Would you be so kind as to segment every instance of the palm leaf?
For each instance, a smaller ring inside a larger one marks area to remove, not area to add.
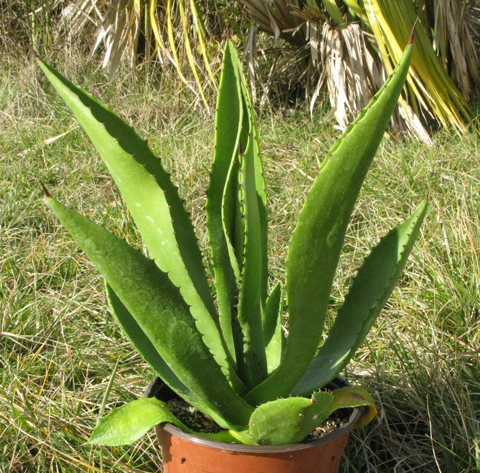
[[[424,30],[420,24],[416,38],[417,49],[412,62],[413,67],[408,79],[410,97],[417,112],[422,108],[425,114],[431,112],[440,123],[446,127],[452,126],[460,132],[465,130],[470,114],[467,102],[453,82],[444,66],[440,62]],[[417,16],[413,3],[409,0],[398,0],[394,2],[383,0],[365,0],[364,5],[371,27],[374,33],[387,70],[391,71],[401,56],[402,49],[408,38]]]

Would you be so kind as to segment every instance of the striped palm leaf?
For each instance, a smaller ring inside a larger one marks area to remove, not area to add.
[[[473,89],[480,90],[480,75],[478,71],[478,62],[472,37],[472,23],[468,18],[465,0],[334,0],[238,0],[251,20],[262,31],[276,38],[281,38],[303,51],[307,49],[310,54],[310,62],[306,71],[310,87],[312,107],[321,93],[327,91],[337,123],[343,129],[368,101],[398,62],[401,52],[419,12],[421,17],[418,36],[418,47],[401,105],[392,118],[393,131],[412,134],[427,142],[429,138],[424,125],[433,118],[443,126],[462,132],[471,120],[467,101]],[[113,2],[105,0],[76,0],[69,11],[77,22],[84,21],[87,15],[96,12],[100,24],[94,49],[104,44],[104,64],[114,76],[123,58],[133,68],[137,64],[140,34],[144,36],[146,65],[154,56],[160,61],[174,64],[182,81],[207,103],[203,93],[206,80],[216,89],[215,77],[210,68],[207,51],[208,39],[202,19],[208,6],[195,0],[121,0]],[[250,62],[248,69],[252,85],[253,60],[255,56],[255,27],[245,42]],[[184,76],[184,64],[190,65],[196,86]],[[203,76],[199,74],[198,57],[203,57]]]
[[[417,18],[416,9],[424,12],[418,34],[419,47],[409,79],[405,98],[393,119],[396,132],[407,130],[425,141],[429,139],[420,119],[432,116],[444,126],[463,131],[470,120],[467,98],[472,87],[480,88],[478,62],[473,45],[471,27],[466,23],[465,2],[454,0],[345,0],[340,8],[335,0],[297,0],[288,4],[282,0],[271,2],[264,0],[238,0],[244,5],[253,21],[266,33],[282,38],[291,43],[310,48],[312,62],[317,72],[317,78],[312,97],[312,105],[322,90],[326,88],[338,123],[342,129],[364,104],[398,62],[399,52],[408,39],[408,34]],[[445,66],[448,59],[450,71]]]

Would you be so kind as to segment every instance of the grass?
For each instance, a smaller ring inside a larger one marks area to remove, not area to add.
[[[153,375],[115,325],[105,306],[102,278],[46,207],[39,181],[43,181],[53,195],[141,247],[140,240],[121,199],[97,154],[66,108],[42,78],[32,58],[22,57],[2,65],[0,87],[1,166],[0,171],[0,380],[0,472],[73,472],[82,471],[161,472],[161,459],[153,432],[133,447],[101,448],[86,444],[118,362],[105,410],[140,396]],[[368,388],[375,398],[380,413],[368,428],[354,432],[343,460],[343,472],[480,472],[480,168],[478,135],[472,132],[460,137],[441,131],[435,134],[431,148],[417,142],[384,140],[362,192],[347,238],[329,312],[331,319],[362,259],[387,230],[403,219],[429,193],[430,211],[403,278],[345,377]],[[213,149],[213,123],[188,90],[176,90],[167,76],[135,87],[126,83],[105,84],[104,75],[92,65],[70,64],[61,67],[73,79],[103,99],[138,130],[165,161],[190,206],[201,243],[207,245],[203,210]],[[270,269],[273,281],[283,278],[286,247],[297,216],[319,163],[338,133],[319,111],[312,119],[300,110],[288,117],[280,111],[263,111],[259,119],[269,197],[270,223]]]

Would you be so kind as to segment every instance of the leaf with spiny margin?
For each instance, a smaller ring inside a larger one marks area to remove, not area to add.
[[[191,222],[175,187],[159,160],[134,130],[105,105],[87,92],[76,86],[58,72],[38,59],[39,64],[46,76],[72,111],[96,147],[120,190],[151,255],[161,270],[167,273],[174,284],[178,287],[197,321],[197,325],[220,366],[235,388],[241,392],[245,389],[236,374],[231,361],[227,356],[225,343],[217,326],[218,316],[205,273],[201,255]]]
[[[417,208],[410,217],[393,229],[376,245],[359,270],[330,330],[327,338],[300,381],[292,391],[292,395],[308,395],[314,390],[324,386],[338,375],[345,367],[365,338],[397,283],[417,237],[427,209],[427,201],[423,201]]]
[[[244,338],[243,349],[246,370],[239,372],[240,377],[251,390],[268,376],[267,363],[263,338],[262,321],[264,308],[261,289],[265,277],[262,261],[262,239],[256,182],[255,165],[255,142],[253,128],[253,122],[249,120],[248,140],[244,154],[239,156],[241,167],[238,176],[239,182],[240,214],[238,218],[242,220],[245,231],[243,249],[243,263],[238,308],[238,318]],[[244,96],[244,107],[248,106],[246,101]]]
[[[283,296],[283,288],[280,282],[275,287],[267,300],[264,316],[263,325],[263,335],[267,359],[267,368],[269,373],[276,369],[280,363],[283,355],[286,342],[286,338],[284,333],[282,324]]]
[[[332,391],[333,401],[331,413],[332,413],[340,409],[349,408],[364,407],[359,419],[357,421],[353,428],[360,428],[371,422],[377,413],[374,401],[371,395],[365,390],[359,387],[351,387],[349,386]]]
[[[201,400],[200,411],[205,404],[215,421],[224,428],[243,429],[247,424],[253,408],[243,401],[229,383],[204,341],[203,336],[197,328],[196,323],[180,291],[169,278],[154,262],[108,231],[77,212],[66,207],[48,196],[48,203],[59,219],[100,272],[141,328],[161,357],[183,384]]]
[[[207,196],[206,208],[207,226],[212,254],[215,283],[220,319],[220,324],[230,356],[236,359],[232,330],[232,319],[237,315],[233,308],[237,289],[237,280],[239,276],[239,269],[230,240],[234,234],[234,226],[233,217],[237,199],[236,192],[236,170],[231,171],[235,165],[234,161],[238,154],[238,147],[242,123],[243,110],[239,83],[237,79],[238,58],[235,50],[231,42],[227,42],[225,49],[220,84],[220,89],[217,102],[215,144],[215,154]],[[227,181],[232,174],[235,181],[227,187]]]
[[[266,445],[281,445],[301,442],[332,413],[333,397],[330,392],[315,392],[311,399],[300,397],[293,397],[272,401],[259,406],[252,415],[249,426],[249,434],[256,443]]]
[[[111,446],[118,446],[132,444],[144,436],[147,432],[158,424],[169,422],[173,424],[184,431],[189,432],[189,429],[178,419],[173,415],[165,403],[155,398],[141,398],[115,408],[99,421],[90,436],[89,443],[98,445]]]
[[[286,265],[286,291],[289,314],[289,334],[285,354],[279,368],[264,382],[244,397],[250,404],[259,404],[281,396],[287,396],[299,381],[313,358],[320,342],[332,284],[347,228],[362,184],[394,110],[406,79],[412,55],[412,44],[409,43],[400,62],[394,72],[366,108],[336,143],[320,167],[319,173],[308,193],[290,242]]]
[[[246,105],[245,110],[248,116],[249,123],[251,124],[251,137],[254,141],[254,153],[255,181],[258,205],[259,219],[259,227],[261,251],[262,280],[260,286],[262,310],[264,309],[268,294],[268,227],[267,204],[267,193],[262,160],[260,151],[259,140],[252,100],[249,91],[246,78],[242,69],[240,67],[240,71],[242,94]]]
[[[111,286],[105,282],[108,307],[120,327],[128,338],[131,340],[135,347],[142,356],[162,379],[165,383],[190,404],[195,405],[203,412],[210,416],[214,414],[199,397],[182,383],[161,356],[153,344],[132,315],[119,298]]]
[[[169,423],[174,425],[186,433],[229,444],[239,443],[246,444],[251,444],[247,433],[227,430],[212,434],[192,431],[173,414],[165,403],[155,398],[141,398],[115,408],[104,417],[100,419],[89,440],[91,444],[107,446],[118,446],[132,444],[144,436],[147,432],[158,424]]]

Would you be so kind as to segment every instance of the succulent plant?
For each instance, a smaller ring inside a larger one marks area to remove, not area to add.
[[[255,118],[240,61],[231,42],[226,43],[216,115],[215,153],[206,203],[207,225],[213,263],[216,298],[213,297],[192,223],[177,190],[161,162],[134,130],[102,103],[37,58],[41,69],[69,106],[100,153],[121,192],[149,252],[149,258],[95,222],[57,202],[45,189],[50,207],[105,278],[108,303],[115,318],[146,361],[173,391],[225,429],[220,434],[202,434],[222,441],[278,445],[301,441],[338,408],[366,406],[360,424],[368,423],[376,413],[371,396],[361,388],[348,387],[332,391],[322,389],[341,372],[361,344],[397,282],[417,236],[428,205],[423,201],[409,218],[388,233],[364,260],[324,343],[320,346],[330,293],[349,221],[363,182],[396,105],[408,72],[413,47],[411,39],[398,66],[386,83],[328,152],[308,193],[287,251],[285,288],[279,283],[269,292],[267,256],[267,198]],[[99,422],[89,441],[112,446],[133,442],[158,423],[170,422],[189,432],[161,400],[142,398],[113,410]],[[288,338],[282,328],[282,312],[288,311]]]

